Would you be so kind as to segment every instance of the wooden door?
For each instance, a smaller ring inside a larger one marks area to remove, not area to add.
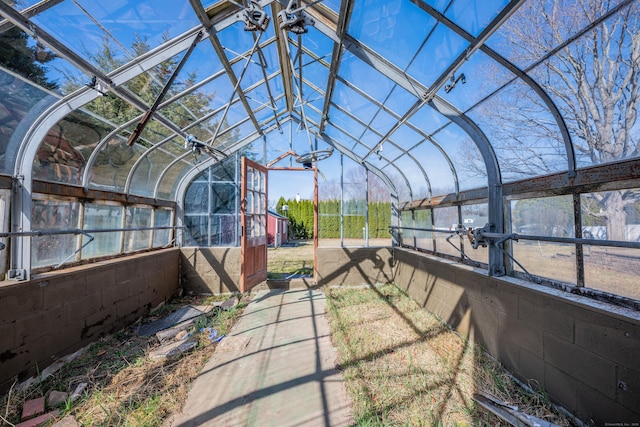
[[[267,168],[243,157],[242,161],[241,192],[241,221],[242,225],[241,252],[241,272],[240,289],[242,293],[248,291],[253,287],[267,279],[267,209],[268,205],[267,190]]]

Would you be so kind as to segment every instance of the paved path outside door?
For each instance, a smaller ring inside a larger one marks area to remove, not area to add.
[[[344,387],[342,375],[335,370],[336,350],[332,347],[326,309],[325,295],[318,290],[306,290],[288,291],[273,290],[258,292],[230,333],[218,346],[211,360],[207,363],[199,377],[195,380],[182,413],[176,415],[168,424],[174,427],[201,426],[346,426],[353,423],[351,404]]]

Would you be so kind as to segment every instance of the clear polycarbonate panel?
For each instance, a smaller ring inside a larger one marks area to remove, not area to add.
[[[211,173],[212,177],[212,181],[217,182],[235,182],[237,178],[238,174],[238,160],[234,154],[226,159],[216,164],[209,169]]]
[[[412,62],[407,71],[409,75],[413,77],[427,87],[433,84],[435,81],[460,54],[468,47],[468,43],[462,38],[442,24],[437,25],[427,41],[421,48],[416,57]]]
[[[349,113],[332,104],[329,111],[329,123],[328,127],[336,127],[346,132],[355,137],[364,133],[366,129],[364,125]],[[345,146],[349,143],[345,142]]]
[[[369,124],[369,126],[379,133],[384,135],[391,130],[393,126],[397,123],[398,119],[394,116],[388,113],[383,110],[379,110],[375,116]]]
[[[398,235],[399,241],[401,245],[411,246],[415,246],[415,231],[410,229],[405,229],[400,228]],[[402,211],[400,215],[400,219],[401,227],[415,228],[415,225],[413,219],[412,211]]]
[[[237,241],[237,236],[238,220],[236,215],[216,215],[211,218],[211,235],[210,246],[235,246]]]
[[[309,82],[319,88],[325,88],[328,80],[329,72],[328,63],[325,61],[330,58],[315,59],[308,55],[304,54],[302,57],[302,75],[304,80]],[[296,73],[299,74],[298,68],[296,68]]]
[[[503,181],[511,181],[567,170],[567,153],[557,124],[553,116],[541,99],[531,88],[517,80],[468,113],[469,117],[479,125],[491,143],[498,159]],[[479,156],[475,160],[466,157],[467,163],[472,166],[479,166]]]
[[[121,251],[123,232],[121,231],[99,232],[91,233],[91,230],[123,229],[123,207],[115,205],[100,204],[94,203],[84,203],[84,222],[82,228],[90,233],[95,239],[81,250],[82,259],[88,259],[103,256],[119,254]],[[83,234],[82,241],[83,246],[89,240],[87,236]]]
[[[152,235],[151,224],[153,209],[147,207],[131,206],[127,206],[125,212],[125,228],[130,229],[138,228],[140,230],[129,231],[125,231],[124,242],[124,252],[131,252],[139,250],[148,249],[151,244]]]
[[[637,36],[640,32],[640,5],[635,1],[630,7],[615,15],[569,45],[531,71],[532,76],[550,95],[562,113],[570,132],[577,156],[578,167],[619,161],[639,156],[640,122],[636,113],[638,105],[637,98],[637,65],[638,45]]]
[[[145,127],[144,131],[140,135],[136,142],[137,143],[142,145],[147,149],[150,145],[154,145],[158,143],[163,142],[175,136],[175,132],[166,127],[155,120],[151,120]],[[129,127],[128,130],[133,133],[135,127]],[[173,106],[178,107],[178,104]]]
[[[581,194],[582,230],[583,238],[590,239],[635,242],[640,242],[640,192],[638,188],[634,189],[585,194]],[[603,247],[595,245],[583,245],[585,277],[585,286],[611,293],[640,300],[640,289],[637,278],[637,266],[640,266],[640,250],[627,248]]]
[[[156,248],[165,246],[170,244],[171,237],[175,233],[170,229],[157,229],[153,231],[153,236],[152,247]],[[156,209],[154,212],[154,227],[167,227],[171,226],[172,211],[169,209]]]
[[[405,124],[397,129],[392,135],[390,139],[396,144],[400,146],[405,150],[409,150],[419,144],[422,144],[425,140],[425,136],[419,132],[412,126]],[[385,142],[383,149],[383,153],[388,153],[386,144]]]
[[[494,61],[481,51],[476,51],[460,68],[450,80],[438,91],[438,95],[460,110],[465,111],[516,77],[505,68]]]
[[[158,186],[157,193],[155,197],[167,200],[173,200],[175,197],[175,192],[177,188],[177,184],[181,181],[182,177],[194,167],[194,158],[186,157],[170,167],[163,177]]]
[[[448,155],[454,166],[455,172],[458,178],[459,191],[462,191],[470,189],[483,187],[487,185],[487,173],[479,149],[468,134],[455,124],[452,123],[434,135],[434,139],[443,149]]]
[[[384,107],[392,111],[388,113],[394,115],[398,118],[411,108],[411,106],[415,103],[417,99],[414,94],[410,93],[400,86],[396,85],[390,93],[388,97],[384,103]]]
[[[129,189],[129,193],[141,196],[149,197],[153,197],[153,192],[158,178],[168,164],[175,160],[176,156],[167,152],[164,148],[167,144],[163,144],[162,146],[149,152],[143,161],[139,164],[132,177]]]
[[[369,100],[362,96],[356,91],[353,90],[343,83],[338,81],[335,86],[332,101],[332,107],[329,116],[329,121],[333,121],[334,110],[336,105],[341,110],[346,112],[351,115],[357,117],[358,120],[364,123],[368,123],[374,116],[378,109],[375,104],[371,103]],[[349,128],[344,129],[351,132]]]
[[[237,22],[217,34],[218,37],[225,50],[228,59],[232,60],[249,52],[255,41],[254,37],[260,35],[260,44],[263,44],[275,37],[275,26],[277,23],[272,19],[264,33],[258,32],[245,31],[245,22]],[[270,18],[271,9],[267,7],[264,10]],[[257,63],[257,57],[254,57]]]
[[[157,47],[166,40],[176,36],[199,24],[198,18],[187,0],[165,0],[157,1],[143,0],[132,3],[117,1],[107,3],[84,0],[76,2],[65,1],[33,17],[33,21],[50,34],[65,42],[68,46],[88,60],[99,64],[104,72],[109,72],[141,53]]]
[[[473,0],[454,0],[447,10],[445,16],[474,36],[478,36],[509,2],[508,0],[492,0],[480,2]]]
[[[573,200],[571,196],[555,196],[543,198],[516,200],[511,201],[511,214],[512,232],[519,234],[533,236],[564,237],[573,235],[574,222],[573,207]],[[531,274],[570,283],[576,283],[575,250],[575,245],[554,242],[550,243],[531,240],[521,240],[517,242],[512,242],[514,258]],[[514,264],[514,270],[523,271],[520,266]]]
[[[471,229],[482,228],[488,223],[488,204],[484,203],[483,204],[463,205],[461,208],[462,224],[467,230]],[[463,248],[466,255],[474,261],[484,263],[488,263],[488,248],[480,246],[474,250],[468,237],[463,237]]]
[[[459,221],[457,207],[446,207],[442,208],[433,208],[434,228],[444,232],[434,232],[436,246],[435,251],[439,253],[460,257],[462,257],[458,249],[460,249],[460,237],[455,235],[454,231]],[[450,241],[446,241],[448,237]]]
[[[414,214],[414,220],[415,228],[420,228],[424,230],[415,230],[416,246],[420,249],[432,251],[434,250],[434,240],[436,233],[429,231],[424,231],[434,229],[432,222],[432,213],[430,209],[422,209],[420,210],[416,210]]]
[[[178,93],[189,88],[194,85],[199,83],[213,75],[224,71],[223,66],[210,41],[207,37],[203,37],[193,50],[180,71],[171,87],[171,93]],[[183,52],[177,57],[182,58],[186,52]],[[168,95],[165,100],[169,99]]]
[[[520,6],[516,13],[506,21],[488,41],[488,45],[516,64],[522,69],[526,69],[540,58],[561,44],[566,42],[590,24],[620,4],[622,0],[615,1],[561,2],[549,2],[529,1]],[[637,7],[637,2],[631,2],[632,7]]]
[[[19,145],[29,126],[44,109],[58,100],[58,98],[16,74],[0,67],[0,155],[5,159],[0,164],[0,172],[11,175],[13,171],[13,163],[15,155],[18,151]]]
[[[138,143],[128,147],[126,141],[128,134],[120,136],[112,137],[100,150],[92,166],[88,184],[90,188],[103,189],[107,189],[113,191],[123,191],[127,177],[132,167],[140,156],[146,149]]]
[[[33,165],[33,178],[37,179],[74,185],[82,185],[82,179],[87,160],[96,146],[112,129],[107,123],[98,120],[94,117],[81,111],[76,110],[54,125],[49,131],[41,143],[36,154]]]
[[[78,229],[78,223],[79,203],[59,200],[34,198],[32,202],[31,222],[33,231],[39,230],[48,231]],[[31,242],[31,266],[34,268],[57,265],[61,263],[75,261],[74,253],[77,248],[76,242],[78,238],[73,234],[51,234],[40,236],[33,236]]]
[[[409,120],[412,125],[424,133],[430,135],[447,125],[450,121],[448,118],[441,114],[433,108],[427,105],[425,105],[416,112]]]
[[[447,194],[455,191],[455,177],[448,160],[438,148],[430,141],[426,141],[418,145],[410,151],[411,155],[418,159],[422,168],[426,171],[431,186],[432,194],[437,195]]]
[[[255,115],[258,122],[262,122],[271,118],[278,112],[283,111],[286,107],[285,99],[282,97],[278,97],[274,94],[282,93],[281,77],[277,76],[269,80],[269,86],[262,84],[248,92],[245,95]]]
[[[393,82],[375,69],[351,53],[346,51],[341,58],[340,66],[338,74],[339,76],[365,93],[369,96],[381,103],[386,99],[395,86]],[[333,100],[342,105],[345,99],[340,98],[336,98],[334,93]]]
[[[237,205],[236,199],[238,190],[236,183],[213,183],[211,187],[211,193],[212,197],[211,204],[211,214],[231,214],[235,213]]]
[[[412,201],[411,196],[410,190],[408,184],[406,180],[402,175],[400,169],[392,163],[391,163],[388,169],[383,171],[385,174],[394,185],[397,192],[398,200],[400,203],[405,202]]]
[[[405,69],[437,21],[410,2],[399,0],[393,0],[382,2],[371,0],[356,0],[354,4],[348,32],[353,37],[373,49],[401,69]],[[407,37],[410,30],[411,37]]]
[[[400,169],[405,178],[409,183],[411,191],[412,200],[420,199],[428,197],[427,177],[426,177],[424,169],[422,169],[419,163],[414,159],[405,154],[393,161],[394,166]],[[393,173],[391,168],[388,166],[381,170],[386,173]]]

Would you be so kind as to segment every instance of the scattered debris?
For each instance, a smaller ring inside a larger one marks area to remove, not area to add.
[[[516,427],[559,427],[558,425],[541,419],[524,413],[519,411],[517,406],[510,405],[488,395],[480,393],[475,393],[472,398],[481,406],[498,417]]]
[[[22,411],[22,415],[21,420],[24,421],[44,413],[45,411],[45,397],[38,397],[40,398],[31,399],[24,402]]]
[[[174,339],[177,341],[183,340],[183,339],[187,338],[190,334],[185,330],[184,330],[177,333]]]
[[[53,418],[59,415],[59,410],[54,411],[50,412],[17,424],[15,427],[36,427],[41,425]]]
[[[169,340],[173,339],[179,332],[185,330],[189,328],[195,324],[195,318],[183,322],[176,325],[170,328],[157,332],[156,335],[157,339],[162,343]]]
[[[235,307],[239,304],[239,299],[235,296],[223,302],[220,306],[221,309],[227,311]]]
[[[203,311],[191,306],[187,306],[179,309],[167,316],[158,320],[138,326],[137,333],[140,336],[151,336],[160,331],[170,328],[178,323],[201,316],[205,314]]]
[[[227,335],[218,335],[218,330],[217,332],[214,328],[206,327],[208,328],[203,328],[198,331],[202,333],[206,333],[210,334],[208,336],[209,340],[215,343],[220,341]]]
[[[49,394],[47,398],[47,407],[52,408],[64,403],[69,399],[69,395],[68,393],[55,390],[54,390],[49,393]]]
[[[26,380],[17,386],[16,385],[15,391],[20,392],[26,390],[33,385],[38,384],[45,380],[53,374],[59,370],[66,364],[74,360],[78,357],[84,353],[88,346],[82,348],[74,353],[65,356],[58,359],[49,366],[43,370],[40,374],[32,377]]]
[[[196,347],[198,343],[198,338],[190,338],[189,339],[173,342],[166,344],[154,349],[149,352],[149,357],[152,359],[171,359],[175,358],[192,349]]]
[[[88,385],[87,383],[83,382],[79,384],[78,385],[70,397],[70,401],[74,402],[80,397],[81,397]]]

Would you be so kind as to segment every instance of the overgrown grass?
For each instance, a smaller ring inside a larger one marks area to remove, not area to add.
[[[167,417],[181,408],[186,398],[191,382],[199,373],[217,345],[208,338],[208,333],[197,332],[203,327],[212,327],[220,334],[227,334],[246,306],[242,302],[230,311],[215,311],[212,315],[198,319],[191,333],[198,338],[198,347],[176,360],[154,360],[149,357],[149,350],[159,345],[155,337],[138,337],[132,328],[126,328],[119,332],[101,339],[90,346],[86,352],[40,384],[20,393],[8,393],[0,398],[0,414],[5,420],[1,424],[18,424],[22,405],[28,399],[46,395],[53,390],[64,391],[71,394],[77,385],[83,382],[89,384],[82,397],[73,403],[69,401],[59,408],[61,412],[60,418],[68,414],[72,414],[81,425],[92,426],[160,426]],[[228,298],[227,296],[205,298],[187,298],[177,299],[164,306],[145,321],[163,317],[185,305],[201,305]]]
[[[364,289],[328,289],[327,294],[334,344],[339,351],[340,367],[344,374],[347,388],[352,398],[357,426],[491,426],[508,425],[476,406],[473,393],[482,392],[519,407],[525,412],[560,425],[570,425],[568,421],[553,409],[543,393],[532,395],[517,385],[504,369],[478,347],[465,340],[417,304],[399,289],[391,285]]]

